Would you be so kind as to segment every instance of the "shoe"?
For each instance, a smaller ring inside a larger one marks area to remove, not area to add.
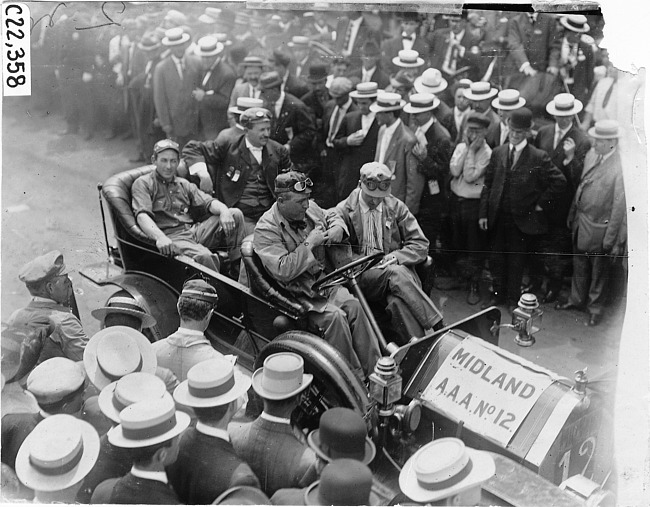
[[[580,310],[582,309],[568,301],[567,301],[563,303],[558,302],[555,306],[556,311],[557,310]]]
[[[466,297],[466,301],[468,304],[473,306],[477,304],[481,300],[480,295],[478,289],[478,285],[475,283],[471,283],[470,288]]]
[[[546,304],[556,302],[558,297],[558,293],[552,290],[548,290],[542,299],[542,303]]]
[[[601,315],[599,314],[590,314],[589,320],[585,322],[585,325],[590,327],[594,327],[596,326],[600,323],[601,319]]]

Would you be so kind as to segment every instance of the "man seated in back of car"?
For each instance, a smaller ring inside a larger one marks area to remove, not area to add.
[[[219,272],[220,263],[217,255],[212,253],[208,248],[217,247],[227,247],[234,278],[238,275],[241,242],[244,236],[244,220],[240,210],[229,208],[224,204],[201,191],[192,183],[176,175],[180,154],[179,145],[172,140],[166,139],[156,143],[152,157],[155,170],[138,178],[132,185],[132,207],[138,223],[146,235],[155,240],[157,249],[164,255],[184,254],[192,257],[195,261]],[[195,223],[189,212],[191,207],[202,208],[212,216],[199,223]]]

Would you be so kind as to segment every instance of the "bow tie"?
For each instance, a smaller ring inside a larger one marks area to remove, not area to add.
[[[405,40],[413,40],[414,38],[414,36],[413,35],[409,36],[406,35],[402,35],[402,39]]]
[[[301,230],[306,228],[307,224],[306,220],[290,220],[289,223],[290,227],[295,230]]]

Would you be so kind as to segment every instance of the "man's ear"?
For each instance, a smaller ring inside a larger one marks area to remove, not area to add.
[[[155,164],[157,158],[155,154],[152,154],[151,159],[152,164]]]

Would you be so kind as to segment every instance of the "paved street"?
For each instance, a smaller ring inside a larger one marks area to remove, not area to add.
[[[64,120],[58,115],[43,116],[40,112],[29,111],[28,102],[23,99],[5,99],[3,130],[2,225],[2,321],[28,301],[28,292],[17,278],[17,272],[24,263],[37,255],[56,248],[64,253],[67,264],[74,269],[107,259],[96,187],[109,176],[133,166],[128,161],[135,153],[133,140],[105,140],[101,131],[94,140],[87,141],[76,135],[60,137],[56,133],[65,129]],[[570,378],[575,370],[588,366],[588,378],[593,379],[616,366],[625,303],[624,299],[618,301],[617,308],[595,329],[583,325],[585,315],[577,312],[557,312],[550,305],[546,306],[541,329],[534,347],[522,348],[513,343],[514,332],[502,329],[500,345],[516,354]],[[73,275],[84,325],[91,335],[96,329],[96,321],[86,316],[88,310],[102,303],[110,293],[100,291],[85,279]],[[434,301],[441,306],[447,323],[466,317],[479,308],[465,304],[465,292],[461,290],[444,292],[433,290]],[[504,316],[502,322],[509,322],[509,317]]]

